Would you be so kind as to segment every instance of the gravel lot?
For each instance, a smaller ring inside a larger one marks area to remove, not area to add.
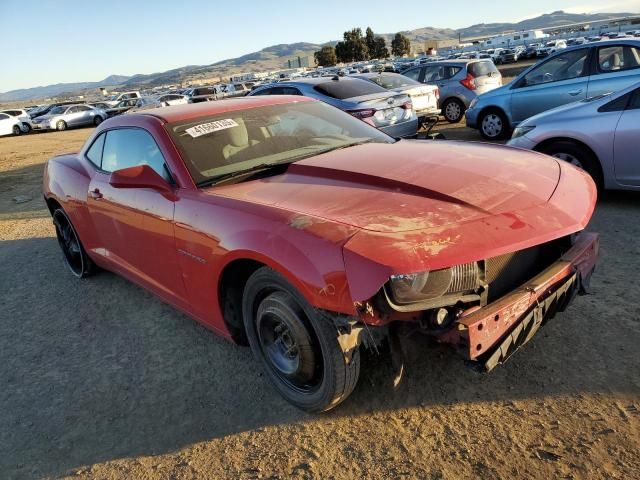
[[[504,366],[484,377],[469,371],[452,351],[421,338],[410,339],[408,372],[398,391],[393,390],[389,356],[366,355],[359,384],[351,397],[335,411],[318,417],[304,414],[285,403],[263,377],[249,350],[226,342],[134,285],[106,271],[85,281],[75,280],[65,269],[40,192],[43,163],[51,154],[78,149],[92,130],[84,129],[0,139],[0,440],[0,478],[84,477],[89,478],[372,478],[494,479],[517,478],[638,478],[640,465],[640,283],[637,278],[640,254],[640,194],[610,194],[601,200],[589,229],[602,233],[602,259],[593,281],[594,295],[579,298],[569,310],[548,324],[531,343]],[[478,134],[461,126],[442,126],[448,138],[480,139]],[[32,199],[19,204],[12,200],[20,194]]]

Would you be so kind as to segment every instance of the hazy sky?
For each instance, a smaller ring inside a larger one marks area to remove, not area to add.
[[[556,10],[565,10],[573,13],[594,12],[640,12],[640,0],[579,0],[575,1],[547,0],[523,1],[519,0],[497,1],[457,0],[450,2],[422,0],[408,0],[393,2],[386,0],[324,0],[316,1],[246,0],[217,2],[209,0],[131,0],[127,1],[113,0],[42,0],[21,2],[0,0],[0,27],[3,34],[3,47],[0,56],[0,92],[21,88],[75,81],[98,81],[111,74],[131,75],[137,73],[151,73],[191,64],[207,64],[259,50],[270,45],[303,41],[319,43],[340,38],[344,31],[355,26],[371,26],[375,32],[386,33],[428,26],[458,28],[480,23],[516,21]]]

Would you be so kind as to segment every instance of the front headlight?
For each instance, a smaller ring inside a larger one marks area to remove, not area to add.
[[[514,139],[522,136],[525,135],[531,131],[536,127],[534,126],[519,126],[514,129],[513,133],[511,138]]]
[[[439,297],[443,295],[448,291],[452,281],[453,274],[452,269],[445,269],[411,274],[395,275],[391,277],[390,281],[391,293],[395,302],[399,304],[407,304]]]

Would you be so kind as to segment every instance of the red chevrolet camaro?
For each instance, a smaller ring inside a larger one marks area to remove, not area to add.
[[[360,371],[360,348],[390,345],[394,362],[402,359],[398,330],[409,326],[455,346],[462,356],[482,370],[489,371],[532,337],[539,326],[586,289],[598,255],[598,235],[583,231],[593,212],[597,193],[591,178],[573,166],[537,153],[483,144],[397,140],[331,106],[301,97],[263,96],[164,108],[116,117],[100,125],[79,153],[57,156],[47,163],[44,178],[44,193],[67,265],[76,277],[88,276],[97,266],[117,273],[146,288],[216,332],[239,343],[248,342],[278,391],[292,404],[309,411],[326,411],[344,400],[355,387]]]

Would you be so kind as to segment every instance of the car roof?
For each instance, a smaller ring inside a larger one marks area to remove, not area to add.
[[[320,77],[306,77],[293,80],[288,80],[279,82],[275,82],[269,85],[280,85],[284,84],[288,85],[299,84],[306,84],[315,85],[334,81],[338,82],[349,81],[354,81],[358,82],[363,80],[357,78],[345,76],[322,76]]]
[[[559,50],[553,54],[556,55],[563,52],[585,48],[591,48],[595,46],[602,45],[618,44],[621,45],[630,45],[640,47],[640,40],[636,40],[631,38],[623,39],[610,39],[606,38],[599,41],[586,43],[586,44],[573,45],[569,46],[565,49]]]
[[[266,106],[302,102],[310,102],[315,100],[302,96],[276,95],[271,96],[265,95],[263,96],[243,97],[191,104],[186,104],[166,107],[152,111],[146,111],[129,115],[131,118],[137,115],[144,116],[153,116],[165,122],[170,123],[189,120],[221,114],[226,112],[242,110]]]

